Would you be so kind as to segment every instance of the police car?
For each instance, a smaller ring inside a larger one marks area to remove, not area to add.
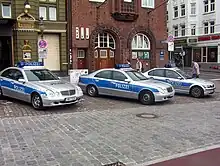
[[[62,81],[50,71],[48,69],[44,68],[42,63],[38,62],[21,62],[15,67],[11,67],[7,68],[0,73],[0,96],[5,96],[18,99],[27,102],[31,103],[35,109],[41,109],[45,107],[57,106],[76,103],[80,101],[83,95],[83,93],[80,87],[76,85],[73,85],[67,82]]]
[[[92,73],[88,75],[84,75],[80,76],[78,85],[82,88],[82,90],[88,94],[88,95],[93,97],[99,95],[105,95],[121,97],[137,99],[143,104],[152,104],[155,102],[166,101],[174,96],[174,89],[171,85],[157,81],[148,79],[142,74],[130,68],[130,66],[125,64],[116,64],[116,68],[108,69],[101,69]]]
[[[212,82],[201,79],[193,78],[178,68],[155,68],[143,73],[146,77],[155,79],[156,80],[157,80],[168,83],[174,87],[176,93],[189,94],[194,97],[196,98],[200,98],[200,97],[212,94],[215,92],[215,84]]]

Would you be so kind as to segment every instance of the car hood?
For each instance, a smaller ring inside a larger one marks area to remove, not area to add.
[[[43,88],[52,90],[53,91],[64,91],[74,89],[76,89],[76,86],[70,83],[64,81],[58,80],[54,80],[56,81],[39,81],[31,82],[34,84],[38,86]]]
[[[140,81],[136,81],[137,85],[140,85],[149,87],[149,86],[153,88],[167,88],[172,86],[167,83],[165,83],[160,81],[152,80],[154,79],[150,79],[148,80]]]

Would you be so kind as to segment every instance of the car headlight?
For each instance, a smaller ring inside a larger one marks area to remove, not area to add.
[[[159,88],[159,92],[163,94],[165,94],[166,90],[165,88]]]
[[[56,96],[55,95],[55,93],[54,92],[50,90],[46,90],[46,92],[47,96],[52,97]]]
[[[214,85],[203,85],[204,88],[214,88]]]
[[[76,86],[76,90],[78,91],[82,91],[82,89],[78,86]]]

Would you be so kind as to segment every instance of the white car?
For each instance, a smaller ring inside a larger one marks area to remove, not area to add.
[[[194,97],[197,98],[213,94],[215,91],[215,85],[213,82],[201,79],[196,78],[192,78],[192,76],[187,75],[187,74],[178,68],[155,68],[143,73],[147,78],[151,78],[159,81],[168,83],[174,87],[176,93],[189,94]]]

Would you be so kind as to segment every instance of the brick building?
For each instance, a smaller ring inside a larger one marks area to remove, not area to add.
[[[72,54],[71,59],[73,69],[74,68],[87,68],[91,71],[107,67],[112,67],[118,63],[124,63],[126,59],[130,59],[133,66],[135,66],[137,56],[142,61],[145,69],[157,66],[162,66],[166,63],[168,58],[167,53],[167,45],[162,43],[162,41],[166,40],[167,35],[166,18],[166,2],[162,0],[90,0],[73,0],[71,5],[72,7],[72,17],[71,21],[72,27],[72,39],[70,49]]]

